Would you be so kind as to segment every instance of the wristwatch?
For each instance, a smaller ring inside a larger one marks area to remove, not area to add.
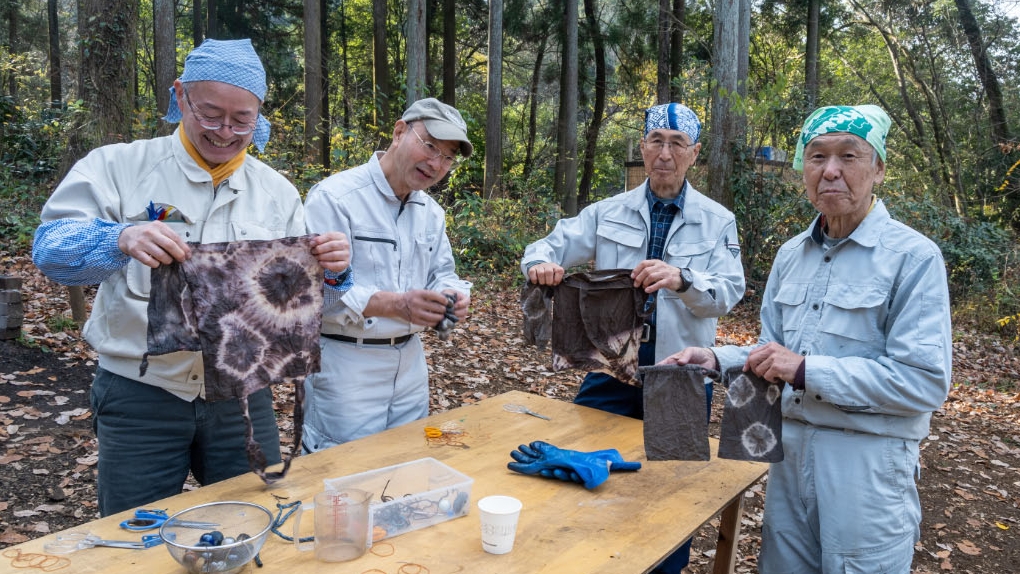
[[[680,274],[682,285],[677,291],[680,293],[684,293],[690,288],[693,283],[693,275],[689,268],[680,268]]]

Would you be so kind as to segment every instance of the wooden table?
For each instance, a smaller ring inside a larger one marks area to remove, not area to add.
[[[308,502],[324,488],[321,481],[431,456],[474,479],[469,515],[384,540],[358,560],[342,563],[316,562],[312,552],[298,552],[291,543],[271,534],[261,552],[264,568],[247,567],[246,574],[379,573],[395,574],[512,573],[646,573],[721,511],[721,523],[714,573],[733,572],[743,493],[768,470],[765,464],[715,459],[707,462],[646,462],[641,421],[530,394],[513,391],[311,455],[298,457],[286,478],[268,488],[252,473],[146,505],[174,512],[212,500],[240,500],[258,503],[277,513],[277,497]],[[607,481],[591,492],[576,484],[514,473],[505,468],[513,449],[532,440],[544,440],[563,448],[585,451],[617,448],[627,460],[641,460],[643,469],[632,473],[613,473]],[[60,574],[180,574],[185,572],[161,545],[145,550],[93,548],[66,555],[72,562]],[[505,555],[489,555],[481,549],[477,500],[492,494],[513,495],[524,502],[513,552]],[[132,510],[76,527],[110,539],[136,539],[139,535],[119,529],[118,523],[132,514]],[[454,421],[464,429],[463,446],[427,444],[422,428]],[[42,570],[13,567],[9,555],[42,551],[55,533],[9,548],[0,559],[0,573],[36,574]],[[551,421],[503,410],[506,403],[519,403],[549,417]],[[293,526],[290,519],[280,531],[289,534]]]

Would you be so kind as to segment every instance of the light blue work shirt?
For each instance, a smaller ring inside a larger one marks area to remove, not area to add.
[[[819,218],[804,232],[785,243],[777,253],[763,297],[759,345],[774,341],[805,356],[805,390],[797,391],[787,384],[783,391],[782,406],[783,416],[813,425],[915,440],[928,436],[931,413],[941,407],[950,389],[952,343],[947,275],[943,257],[935,243],[909,227],[891,218],[881,199],[848,238],[829,249],[824,246]],[[728,346],[713,349],[723,370],[744,363],[751,348]]]

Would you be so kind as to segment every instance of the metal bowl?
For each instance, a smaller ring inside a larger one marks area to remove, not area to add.
[[[189,574],[205,574],[209,573],[236,574],[258,554],[270,531],[273,523],[272,513],[264,507],[257,504],[237,501],[226,501],[209,503],[189,508],[172,515],[159,529],[159,534],[173,558],[185,568]],[[202,527],[188,526],[189,522],[217,523],[217,527]],[[207,535],[206,540],[212,538],[214,543],[203,542],[203,535]],[[221,534],[222,542],[214,544]]]

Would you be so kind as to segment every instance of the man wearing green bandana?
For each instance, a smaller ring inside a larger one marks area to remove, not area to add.
[[[759,567],[760,573],[910,573],[914,544],[919,540],[921,511],[915,480],[919,477],[919,442],[928,435],[931,415],[947,399],[951,374],[951,333],[947,279],[943,258],[935,243],[892,217],[874,192],[885,176],[885,139],[891,122],[882,108],[867,106],[828,106],[812,112],[803,125],[793,166],[802,172],[808,198],[819,213],[808,229],[784,244],[777,254],[763,298],[759,344],[749,347],[688,348],[662,361],[671,364],[695,364],[724,370],[739,365],[782,387],[784,461],[770,465]]]

